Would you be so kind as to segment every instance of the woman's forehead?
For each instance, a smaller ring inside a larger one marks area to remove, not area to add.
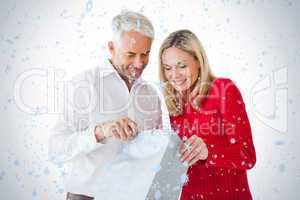
[[[175,47],[171,47],[165,50],[164,51],[162,55],[162,62],[166,64],[172,64],[174,65],[191,61],[193,58],[194,57],[187,52],[182,50]]]

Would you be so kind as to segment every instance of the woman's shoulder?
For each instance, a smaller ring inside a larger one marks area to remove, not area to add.
[[[235,85],[235,83],[229,78],[222,77],[218,77],[214,79],[212,83],[212,85],[218,86],[226,84],[226,85],[229,84]]]
[[[211,87],[214,89],[218,89],[219,91],[222,90],[228,91],[229,90],[239,90],[235,82],[229,78],[217,77],[219,78],[214,79],[212,82]]]
[[[212,82],[211,87],[209,94],[211,96],[215,98],[217,97],[219,98],[223,98],[227,96],[241,96],[240,91],[236,84],[230,78],[226,78],[220,77],[222,78],[217,78]]]

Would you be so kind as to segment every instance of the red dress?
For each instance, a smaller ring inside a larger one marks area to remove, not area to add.
[[[197,162],[188,169],[188,181],[182,189],[181,200],[203,199],[212,200],[252,200],[251,193],[249,189],[246,170],[251,169],[256,162],[256,156],[251,133],[251,128],[248,119],[243,100],[237,87],[230,79],[218,78],[212,83],[207,96],[202,102],[201,111],[194,110],[191,105],[187,104],[184,109],[184,114],[176,117],[170,117],[172,126],[182,139],[183,134],[188,137],[195,134],[202,138],[206,144],[208,149],[208,156],[207,160]]]

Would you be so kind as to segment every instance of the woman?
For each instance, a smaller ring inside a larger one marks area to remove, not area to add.
[[[182,140],[180,148],[183,162],[189,163],[188,176],[188,180],[182,189],[181,200],[200,199],[207,199],[212,200],[216,199],[229,200],[247,200],[252,199],[248,184],[246,170],[251,169],[254,165],[256,161],[255,149],[252,140],[251,130],[244,104],[240,93],[237,87],[230,79],[222,78],[216,78],[211,72],[205,52],[198,38],[190,30],[180,30],[170,34],[164,41],[160,49],[159,55],[160,65],[160,80],[164,82],[164,95],[167,107],[169,111],[172,126],[177,132]]]

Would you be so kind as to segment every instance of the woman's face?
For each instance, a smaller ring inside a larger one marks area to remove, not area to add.
[[[162,65],[165,75],[167,79],[177,91],[182,92],[183,92],[191,88],[194,84],[197,81],[200,68],[200,65],[198,61],[190,54],[182,50],[175,47],[171,47],[163,51],[162,56]]]

